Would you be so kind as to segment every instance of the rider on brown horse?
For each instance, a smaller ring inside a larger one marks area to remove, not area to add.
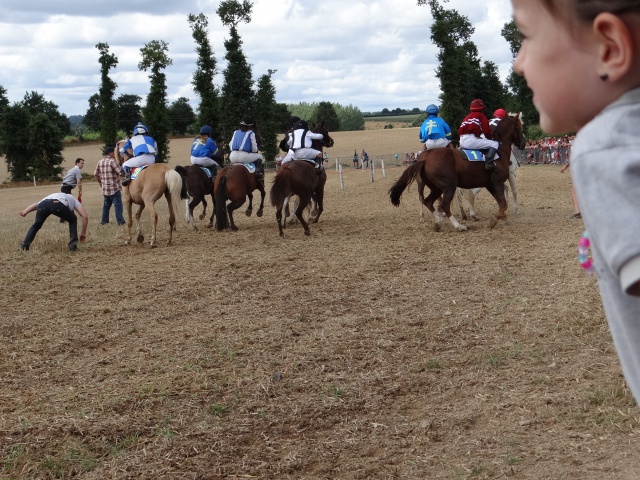
[[[499,147],[499,143],[493,140],[491,131],[488,120],[482,111],[485,107],[484,102],[480,99],[474,99],[470,106],[470,112],[463,120],[458,132],[460,139],[460,146],[462,149],[479,150],[488,149],[485,158],[485,170],[490,171],[496,169],[495,156]]]
[[[258,144],[255,131],[255,124],[251,116],[244,116],[240,123],[240,129],[235,131],[230,144],[231,152],[229,157],[230,163],[252,163],[255,167],[255,176],[264,189],[264,167],[262,162],[263,156],[258,151]]]
[[[306,121],[300,120],[297,124],[291,136],[291,147],[294,152],[292,157],[297,160],[306,160],[315,163],[316,172],[322,172],[323,168],[323,163],[322,152],[313,148],[312,147],[312,140],[322,140],[325,136],[321,133],[314,133],[308,130],[308,126]]]
[[[220,165],[217,161],[221,161],[221,153],[217,145],[212,139],[212,128],[208,125],[204,125],[200,130],[200,136],[195,138],[191,147],[191,164],[209,168],[213,177],[215,177],[217,170]]]

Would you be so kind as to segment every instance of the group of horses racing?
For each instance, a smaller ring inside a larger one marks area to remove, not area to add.
[[[246,215],[251,216],[253,208],[253,192],[257,189],[262,197],[256,215],[262,217],[266,193],[263,184],[242,164],[223,165],[214,177],[195,165],[172,168],[163,162],[144,167],[128,186],[123,187],[123,202],[127,218],[127,237],[124,244],[130,244],[132,239],[132,206],[136,203],[137,242],[144,242],[140,221],[142,212],[146,207],[152,220],[151,246],[155,248],[158,215],[155,209],[155,202],[164,194],[169,208],[169,245],[171,244],[180,200],[191,198],[187,206],[188,217],[193,222],[193,212],[199,203],[204,204],[200,220],[206,217],[207,203],[204,196],[211,195],[213,204],[208,226],[212,228],[214,215],[216,230],[221,231],[225,229],[238,230],[232,214],[249,199]],[[519,115],[504,118],[494,130],[494,139],[500,142],[499,156],[494,171],[485,171],[483,162],[470,162],[459,149],[441,148],[421,151],[416,163],[408,167],[389,190],[391,204],[399,206],[402,193],[413,181],[417,181],[421,202],[434,216],[436,230],[440,229],[443,219],[433,203],[439,198],[442,210],[456,230],[465,231],[467,227],[459,223],[451,213],[451,203],[458,189],[487,189],[496,200],[499,210],[491,224],[492,228],[499,219],[506,219],[505,182],[510,179],[515,203],[516,191],[512,176],[517,166],[509,168],[512,145],[523,148],[525,140]],[[294,160],[279,166],[270,191],[270,203],[276,210],[276,218],[280,236],[284,236],[289,197],[298,196],[295,216],[301,224],[306,235],[310,235],[309,223],[316,223],[323,211],[324,189],[327,178],[325,170],[318,172],[313,163],[303,160]],[[324,125],[320,123],[313,131],[323,135],[322,140],[313,140],[312,148],[323,152],[323,148],[334,144]],[[302,214],[313,200],[316,207],[307,221]],[[423,194],[425,185],[431,191],[425,198]],[[119,157],[117,144],[115,151],[117,160],[122,163]]]

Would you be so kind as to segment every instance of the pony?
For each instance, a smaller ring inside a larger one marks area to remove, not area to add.
[[[334,141],[324,125],[324,121],[317,125],[313,125],[312,133],[319,133],[323,135],[323,139],[312,139],[311,148],[322,152],[324,157],[324,148],[332,148]],[[308,202],[307,208],[309,217],[314,217],[318,216],[318,203],[312,195],[312,202]],[[286,219],[291,215],[289,206],[290,196],[287,196],[284,201],[284,213],[283,228],[286,227]],[[294,212],[298,209],[300,202],[299,196],[295,196],[293,203],[294,203]],[[294,214],[291,218],[288,223],[292,224],[300,222]]]
[[[193,215],[194,210],[201,202],[203,206],[202,213],[198,216],[201,221],[206,217],[207,205],[206,196],[210,194],[212,202],[212,209],[207,228],[212,228],[215,214],[215,204],[213,188],[215,177],[215,171],[211,168],[213,177],[211,177],[198,165],[190,165],[186,166],[176,166],[175,169],[181,176],[186,186],[187,193],[191,200],[188,204],[186,209],[187,223],[191,222],[194,230],[197,230]]]
[[[470,162],[462,151],[450,148],[440,148],[421,152],[417,162],[406,169],[401,176],[389,190],[390,202],[395,206],[399,206],[401,196],[405,189],[419,176],[424,184],[431,190],[423,203],[433,213],[436,231],[441,229],[443,219],[434,207],[434,202],[442,195],[442,207],[445,214],[456,230],[465,231],[467,227],[458,223],[451,213],[450,205],[457,188],[468,188],[485,187],[497,201],[499,209],[497,214],[490,224],[492,229],[500,219],[506,219],[506,202],[503,184],[508,179],[509,173],[508,161],[514,144],[522,150],[525,140],[519,115],[505,117],[494,130],[494,139],[500,142],[495,171],[485,171],[484,162]]]
[[[150,241],[150,248],[157,248],[156,237],[158,216],[155,207],[155,203],[164,194],[169,208],[169,234],[168,245],[172,245],[172,236],[175,225],[175,220],[178,214],[178,204],[181,199],[187,199],[186,188],[179,173],[164,163],[157,163],[148,166],[139,172],[136,179],[131,181],[127,186],[122,187],[124,209],[126,214],[127,228],[127,237],[124,245],[130,245],[132,238],[132,226],[133,222],[132,207],[134,203],[139,206],[135,215],[137,231],[136,237],[138,243],[144,242],[144,237],[141,232],[141,213],[147,207],[152,223],[152,233]],[[119,155],[119,149],[124,140],[120,140],[116,145],[114,152],[119,165],[124,162]]]
[[[295,214],[302,225],[305,235],[310,235],[309,223],[317,223],[323,210],[324,187],[328,178],[323,168],[319,173],[314,164],[305,160],[293,160],[282,165],[276,175],[270,191],[270,202],[276,209],[276,218],[280,236],[284,236],[283,230],[286,226],[286,219],[282,215],[283,208],[288,211],[288,200],[291,195],[298,195],[298,201]],[[313,139],[311,148],[323,152],[324,147],[329,148],[333,146],[334,142],[324,125],[323,121],[313,129],[313,133],[319,133],[323,135],[322,139]],[[313,198],[316,206],[307,222],[303,217],[303,211],[310,203]]]
[[[480,186],[472,189],[466,189],[458,188],[456,191],[456,197],[460,210],[461,218],[466,221],[470,218],[476,221],[480,220],[476,214],[474,208],[475,197],[482,189]],[[508,183],[511,187],[511,191],[513,199],[513,209],[515,214],[519,214],[519,207],[517,202],[516,171],[519,167],[519,163],[512,151],[510,159]],[[416,177],[416,182],[418,189],[418,194],[420,205],[420,221],[422,222],[424,218],[424,190],[425,186],[420,177]],[[440,201],[439,209],[442,213]],[[506,182],[504,186],[508,191]],[[469,213],[467,217],[467,210]]]
[[[216,177],[213,188],[214,196],[214,207],[216,219],[216,230],[219,231],[229,228],[233,231],[237,231],[238,229],[234,222],[233,216],[233,212],[244,204],[248,196],[249,204],[245,212],[247,217],[251,216],[253,209],[253,190],[258,189],[261,195],[261,200],[259,208],[255,215],[261,218],[263,214],[264,200],[266,193],[263,185],[259,182],[254,173],[250,172],[244,164],[232,164],[226,166],[219,171]],[[231,202],[227,206],[227,199]]]

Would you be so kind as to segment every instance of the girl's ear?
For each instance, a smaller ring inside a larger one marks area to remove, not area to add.
[[[593,22],[593,30],[596,35],[596,39],[599,44],[598,51],[598,66],[599,70],[596,72],[600,77],[614,82],[625,76],[631,69],[633,64],[634,46],[634,40],[633,35],[625,22],[620,17],[607,12],[598,14]]]

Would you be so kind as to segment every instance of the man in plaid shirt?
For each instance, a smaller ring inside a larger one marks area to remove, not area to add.
[[[120,167],[116,162],[114,156],[114,147],[108,147],[104,149],[104,156],[98,163],[95,170],[94,175],[102,190],[104,198],[103,205],[101,225],[109,223],[109,213],[111,205],[114,205],[115,214],[118,225],[124,225],[123,208],[121,194]]]

